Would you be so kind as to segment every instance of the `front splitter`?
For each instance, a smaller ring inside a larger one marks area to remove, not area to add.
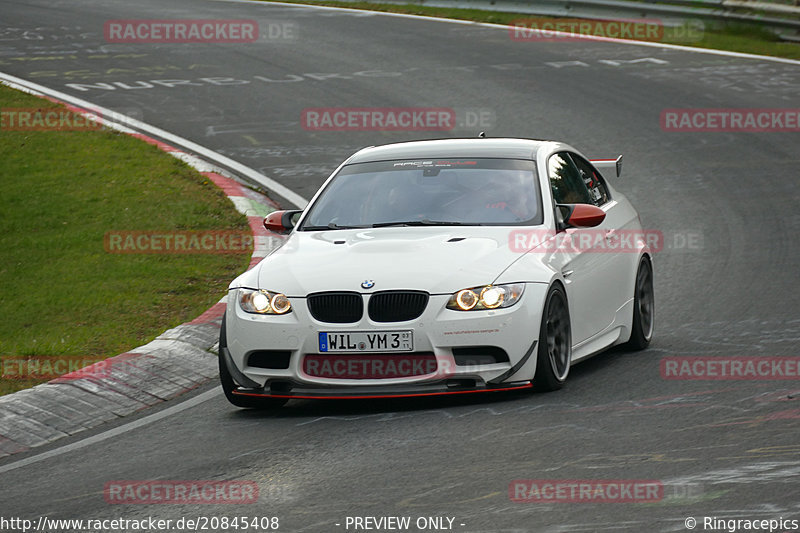
[[[266,389],[255,389],[237,388],[232,391],[235,396],[286,399],[367,399],[390,398],[406,398],[485,393],[490,392],[504,392],[530,389],[534,386],[529,382],[517,382],[498,386],[451,387],[444,383],[407,387],[330,387],[309,387],[305,385],[292,385],[290,391],[273,391]]]

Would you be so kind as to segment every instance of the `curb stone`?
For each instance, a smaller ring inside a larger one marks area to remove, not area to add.
[[[31,388],[0,397],[0,458],[24,452],[131,414],[176,397],[216,378],[218,372],[216,351],[221,320],[225,307],[224,298],[194,320],[165,331],[148,344]],[[263,225],[263,217],[279,207],[271,199],[238,183],[231,174],[195,156],[167,144],[48,96],[42,97],[63,105],[72,111],[153,145],[190,165],[224,191],[239,212],[246,215],[254,240],[254,251],[248,269],[252,268],[284,239],[266,230]]]

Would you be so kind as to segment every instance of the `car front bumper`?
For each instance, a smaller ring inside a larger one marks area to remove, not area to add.
[[[319,322],[310,315],[305,298],[290,298],[293,311],[285,315],[258,315],[244,312],[238,305],[236,288],[229,292],[226,317],[226,345],[220,352],[236,381],[243,385],[233,394],[290,398],[360,398],[443,395],[527,388],[535,372],[537,342],[543,304],[547,289],[544,283],[527,283],[524,294],[516,304],[508,308],[483,311],[456,311],[445,308],[450,295],[431,295],[426,309],[419,318],[407,322],[375,323],[365,315],[359,323],[339,324]],[[335,377],[312,375],[306,372],[304,362],[307,357],[320,357],[319,333],[380,332],[387,331],[412,331],[414,351],[406,353],[371,353],[355,350],[345,353],[324,353],[330,360],[343,359],[401,361],[409,356],[428,358],[433,364],[430,371],[413,375],[376,378],[351,375],[345,372]],[[252,365],[255,353],[281,354],[282,368],[265,368]],[[487,348],[492,357],[479,355]]]

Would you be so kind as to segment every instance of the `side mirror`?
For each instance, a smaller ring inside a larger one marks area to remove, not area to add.
[[[266,216],[263,223],[265,228],[269,231],[278,234],[287,234],[292,230],[297,222],[302,211],[298,210],[283,210],[279,211],[274,211]]]
[[[606,213],[598,207],[588,204],[556,204],[556,222],[557,230],[561,231],[571,227],[582,228],[595,227],[602,223],[606,216]]]

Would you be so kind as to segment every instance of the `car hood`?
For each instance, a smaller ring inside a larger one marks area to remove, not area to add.
[[[267,257],[257,267],[236,279],[230,287],[245,286],[282,292],[295,297],[321,291],[348,291],[369,292],[397,289],[423,290],[433,294],[451,293],[464,288],[492,283],[505,270],[523,255],[509,248],[510,227],[482,226],[478,227],[397,227],[365,229],[293,232],[282,246]],[[362,283],[369,280],[375,284],[369,288],[362,288]]]

